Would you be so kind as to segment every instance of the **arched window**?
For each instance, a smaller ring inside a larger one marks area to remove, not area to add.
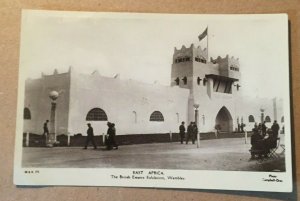
[[[281,123],[284,123],[284,116],[282,116],[281,121]]]
[[[159,111],[155,111],[151,114],[150,119],[150,121],[164,121],[164,118],[161,112]]]
[[[93,109],[89,111],[86,117],[86,120],[89,121],[107,121],[107,116],[104,110],[103,110],[99,108],[93,108]]]
[[[265,119],[266,122],[271,122],[271,120],[269,116],[266,116]]]
[[[250,122],[255,122],[254,116],[253,115],[249,115],[248,120]]]
[[[31,118],[31,113],[29,109],[30,108],[25,107],[27,108],[24,108],[23,115],[23,119],[28,120],[32,119]]]

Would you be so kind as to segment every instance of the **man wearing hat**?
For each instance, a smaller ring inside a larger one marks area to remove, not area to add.
[[[87,149],[88,143],[91,141],[94,147],[94,149],[97,149],[97,147],[94,140],[94,136],[93,129],[90,123],[88,123],[87,126],[88,126],[87,135],[86,141],[84,149]]]
[[[192,138],[193,132],[194,131],[193,122],[190,122],[190,123],[187,128],[187,131],[186,144],[188,144],[190,138]]]
[[[49,134],[48,126],[49,120],[46,120],[46,121],[43,126],[44,133],[42,134],[48,136]]]
[[[112,147],[118,149],[118,145],[116,139],[116,130],[114,122],[113,124],[112,122],[111,127],[112,131],[110,135],[111,141],[110,139],[111,145]]]
[[[192,137],[192,143],[195,144],[195,140],[197,139],[198,129],[197,124],[196,126],[196,122],[193,122],[193,126]]]
[[[180,136],[181,144],[183,144],[183,142],[185,135],[185,129],[186,131],[184,124],[185,124],[184,120],[181,125],[179,127],[179,132]]]
[[[118,147],[115,137],[116,133],[115,124],[110,122],[107,123],[108,127],[107,133],[108,137],[106,142],[107,148],[107,150],[111,150],[115,147],[117,150],[118,148]]]
[[[279,125],[276,120],[275,120],[271,128],[272,131],[275,138],[277,138],[279,133],[279,129],[280,129]]]

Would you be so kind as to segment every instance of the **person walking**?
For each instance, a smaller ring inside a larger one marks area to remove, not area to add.
[[[43,124],[43,130],[44,130],[43,134],[44,136],[48,136],[49,134],[48,126],[49,120],[45,120],[47,121]]]
[[[117,149],[118,149],[118,145],[117,145],[115,137],[116,135],[116,131],[115,124],[110,122],[108,122],[107,125],[108,126],[107,135],[108,135],[106,143],[107,147],[106,148],[107,150],[111,150],[115,147]]]
[[[179,132],[180,136],[181,144],[183,144],[184,136],[185,136],[185,132],[186,130],[184,124],[186,123],[183,121],[181,125],[179,127]]]
[[[118,149],[118,145],[116,141],[116,130],[115,125],[113,122],[111,125],[111,130],[110,139],[111,137],[110,141],[112,148],[114,148]]]
[[[196,122],[193,123],[192,139],[192,143],[195,144],[195,141],[197,137],[198,132],[198,128],[196,124]]]
[[[87,149],[87,147],[90,141],[91,141],[94,147],[94,149],[97,149],[96,142],[95,144],[94,138],[94,134],[93,129],[90,123],[88,123],[87,126],[88,126],[87,135],[86,141],[84,149]]]
[[[279,133],[279,129],[280,129],[279,125],[276,120],[275,120],[272,126],[271,127],[272,133],[273,131],[273,136],[277,139]]]
[[[187,131],[186,144],[188,144],[189,139],[192,137],[193,133],[193,122],[190,122],[189,126],[187,127]]]
[[[111,146],[111,137],[110,136],[112,132],[112,124],[109,122],[107,122],[107,125],[108,127],[106,140],[105,143],[106,141],[105,145],[106,143],[106,148],[107,150],[111,150],[112,149]]]

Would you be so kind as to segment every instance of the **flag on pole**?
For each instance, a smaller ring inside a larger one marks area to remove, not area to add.
[[[200,41],[207,36],[208,30],[208,26],[204,31],[203,33],[198,36],[199,41]]]

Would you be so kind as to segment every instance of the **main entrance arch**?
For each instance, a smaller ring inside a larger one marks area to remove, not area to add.
[[[218,126],[220,130],[221,131],[225,132],[229,132],[233,131],[233,122],[232,117],[230,113],[226,107],[224,105],[219,111],[217,114],[215,122]]]

